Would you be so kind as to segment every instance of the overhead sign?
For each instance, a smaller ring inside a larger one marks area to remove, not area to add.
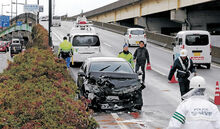
[[[35,4],[26,4],[28,5],[24,5],[24,12],[27,12],[25,13],[30,12],[39,12],[39,5]]]
[[[44,12],[44,6],[40,5],[42,6],[39,6],[39,12]]]
[[[21,21],[17,21],[16,24],[18,26],[22,26],[23,22]]]
[[[0,16],[0,26],[3,27],[9,27],[10,25],[10,17],[8,16]]]

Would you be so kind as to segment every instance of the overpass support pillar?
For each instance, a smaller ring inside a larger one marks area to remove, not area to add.
[[[182,24],[182,30],[190,30],[190,25],[188,25],[187,19],[187,15],[186,10],[178,9],[176,10],[171,10],[170,15],[170,20],[178,23]]]
[[[143,27],[147,27],[146,21],[146,17],[136,17],[134,20],[134,25],[142,26]]]

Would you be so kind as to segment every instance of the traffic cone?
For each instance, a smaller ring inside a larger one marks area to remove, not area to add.
[[[147,70],[153,70],[151,68],[151,64],[149,63],[148,62],[146,69]]]
[[[216,85],[216,90],[215,95],[214,102],[216,105],[220,105],[220,92],[219,88],[220,90],[219,86],[219,82],[217,80]]]
[[[172,79],[168,82],[171,83],[178,83],[178,82],[175,77],[175,75],[173,75]],[[172,70],[172,65],[171,68]]]

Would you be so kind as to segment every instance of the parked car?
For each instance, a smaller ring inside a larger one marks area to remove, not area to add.
[[[6,42],[0,41],[0,52],[7,52],[7,47],[5,43]]]
[[[128,44],[130,46],[139,46],[139,42],[142,41],[146,44],[145,45],[147,44],[147,40],[145,30],[141,28],[129,28],[125,34],[124,37],[124,42]]]
[[[173,58],[174,60],[180,56],[180,54],[179,54],[182,49],[186,49],[188,52],[188,56],[192,59],[194,64],[197,65],[206,65],[209,70],[211,66],[211,61],[212,57],[211,54],[211,39],[210,35],[208,31],[195,30],[191,30],[189,31],[181,31],[177,34],[175,43],[173,43],[174,48],[173,49]]]
[[[130,64],[125,60],[121,58],[111,57],[93,57],[87,59],[83,64],[78,73],[78,77],[77,84],[80,91],[80,95],[86,98],[91,101],[89,106],[94,109],[103,110],[109,110],[134,109],[141,110],[143,104],[142,95],[142,90],[146,87],[141,83],[137,73],[135,73]]]

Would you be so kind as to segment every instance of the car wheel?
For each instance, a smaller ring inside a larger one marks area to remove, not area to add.
[[[212,64],[208,64],[206,65],[208,70],[209,68],[210,70],[211,65]]]
[[[134,104],[135,104],[134,108],[138,110],[142,110],[141,109],[143,105],[142,92],[143,91],[139,91],[135,96],[134,100]]]

